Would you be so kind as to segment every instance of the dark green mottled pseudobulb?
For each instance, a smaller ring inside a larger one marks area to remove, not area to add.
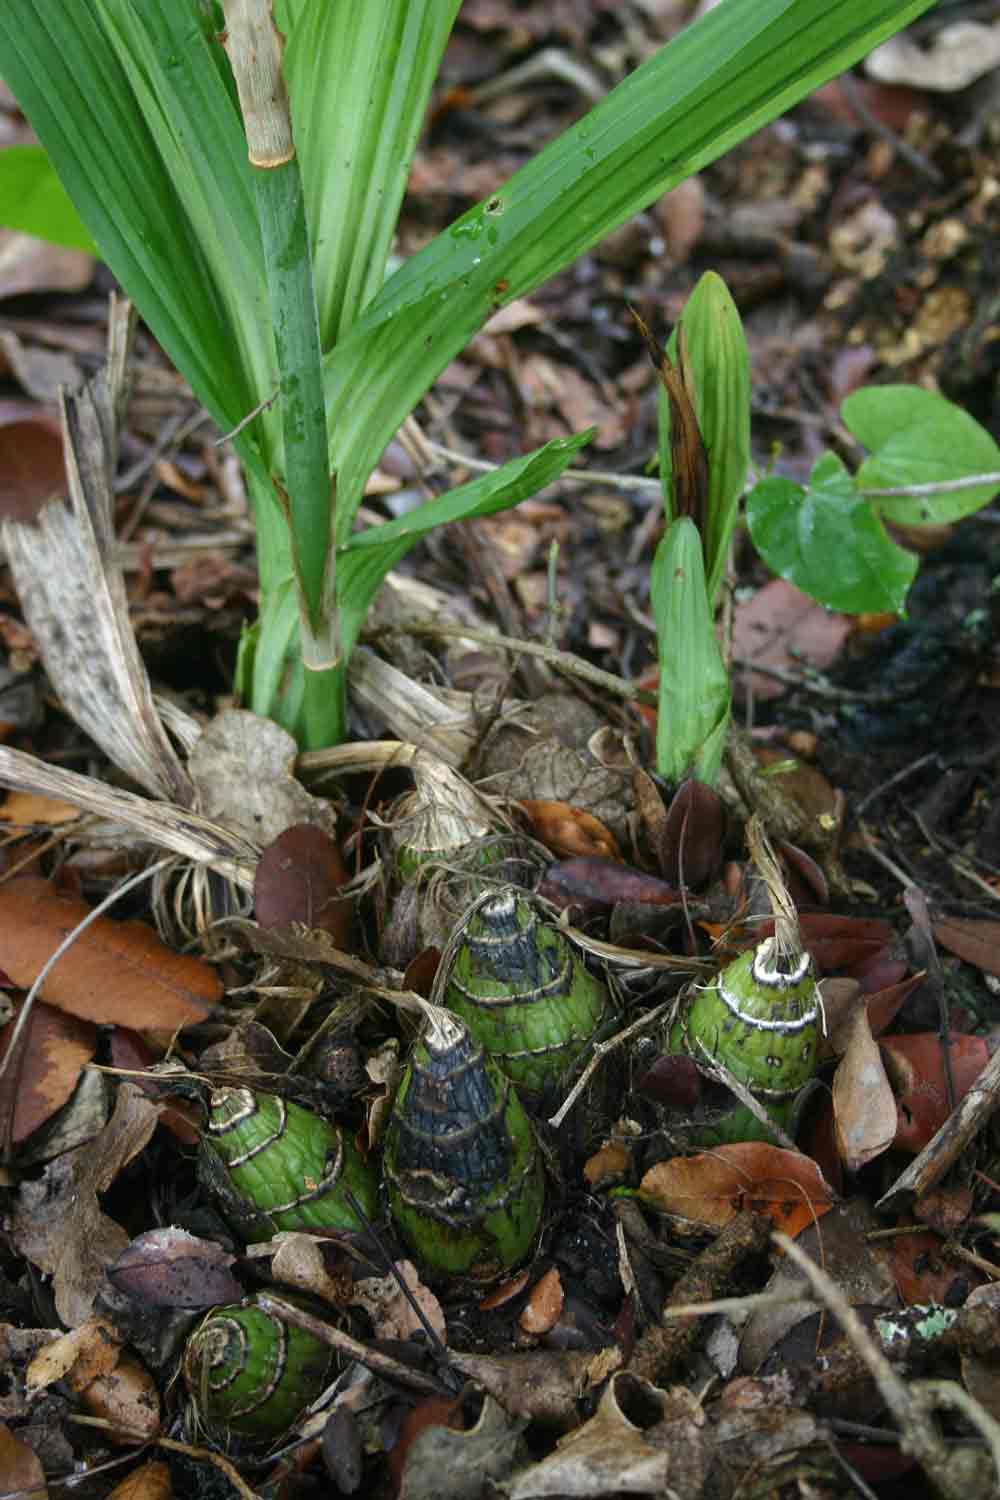
[[[229,1446],[231,1437],[253,1445],[271,1444],[283,1436],[306,1408],[324,1391],[332,1364],[331,1348],[304,1330],[286,1324],[251,1300],[214,1309],[188,1339],[182,1366],[198,1424],[221,1446]]]
[[[266,1240],[280,1230],[348,1230],[360,1232],[365,1228],[347,1195],[348,1188],[369,1218],[377,1217],[378,1194],[376,1174],[341,1129],[292,1101],[246,1088],[223,1088],[212,1092],[209,1117],[202,1145],[201,1174],[244,1239],[250,1243]]]
[[[811,959],[804,951],[787,958],[778,956],[774,939],[768,938],[730,963],[711,984],[697,989],[671,1034],[670,1051],[687,1051],[697,1063],[724,1068],[756,1098],[778,1125],[785,1127],[792,1117],[797,1093],[814,1075],[823,1020],[822,1004]],[[701,1145],[769,1138],[768,1130],[749,1109],[742,1105],[710,1131],[700,1134]]]
[[[530,1094],[541,1095],[552,1090],[573,1073],[611,1009],[606,987],[589,972],[562,932],[542,921],[532,900],[512,887],[484,896],[470,908],[443,958],[433,998],[462,1018],[472,1034],[512,1080]]]
[[[477,1280],[489,1280],[528,1255],[538,1234],[544,1203],[544,1175],[539,1149],[530,1123],[510,1081],[488,1057],[459,1020],[435,1007],[423,1039],[416,1045],[397,1094],[385,1140],[384,1175],[390,1210],[400,1234],[429,1273],[465,1274]]]

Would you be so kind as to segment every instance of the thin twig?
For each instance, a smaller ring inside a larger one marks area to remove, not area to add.
[[[384,1379],[418,1392],[423,1395],[448,1396],[452,1394],[442,1383],[377,1350],[371,1349],[343,1332],[268,1292],[260,1292],[256,1301],[261,1310],[304,1330],[350,1359],[354,1359]]]

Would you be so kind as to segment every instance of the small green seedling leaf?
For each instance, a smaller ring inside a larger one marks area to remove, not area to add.
[[[772,570],[827,607],[848,613],[888,611],[903,614],[906,595],[917,570],[917,559],[892,542],[873,509],[860,493],[839,457],[828,451],[815,462],[807,488],[779,476],[760,481],[747,498],[747,518],[754,545]]]
[[[681,321],[694,386],[698,423],[708,458],[709,483],[702,538],[709,599],[714,602],[725,571],[729,548],[749,465],[751,380],[748,350],[739,312],[722,278],[712,271],[701,276],[685,307]],[[676,328],[666,347],[671,358],[678,359]],[[670,415],[661,401],[661,421],[669,431]],[[670,449],[661,433],[661,466]]]
[[[67,248],[82,250],[95,256],[99,253],[41,146],[13,146],[0,151],[0,222],[6,227]]]
[[[354,534],[338,551],[338,589],[341,607],[341,650],[349,657],[370,605],[384,577],[424,534],[449,522],[487,516],[512,507],[555,480],[572,461],[578,451],[594,437],[594,427],[583,432],[552,441],[535,451],[421,506],[401,518]]]
[[[682,517],[673,522],[657,548],[651,572],[651,601],[656,624],[660,674],[657,732],[657,769],[669,782],[679,782],[689,774],[713,786],[720,768],[730,710],[730,681],[721,656],[707,594],[702,547],[698,529],[690,518]]]
[[[987,431],[964,410],[937,394],[912,385],[892,385],[858,390],[843,401],[840,414],[850,431],[871,453],[858,470],[857,483],[863,490],[940,482],[1000,470],[1000,448]],[[901,525],[942,524],[955,521],[984,507],[1000,490],[1000,485],[994,484],[949,493],[875,501],[882,516]]]

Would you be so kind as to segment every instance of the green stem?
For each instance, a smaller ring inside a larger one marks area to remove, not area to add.
[[[259,529],[260,567],[265,592],[252,674],[252,707],[258,712],[277,716],[313,749],[338,741],[344,730],[343,666],[340,659],[329,461],[319,326],[301,175],[293,141],[282,63],[282,41],[272,21],[270,0],[225,0],[226,47],[236,80],[244,120],[266,266],[272,326],[279,377],[279,405],[284,455],[283,473],[271,475],[273,491],[288,528],[287,546],[271,526]],[[298,610],[299,644],[305,676],[304,694],[287,691],[287,673],[294,650],[287,597],[289,555]]]

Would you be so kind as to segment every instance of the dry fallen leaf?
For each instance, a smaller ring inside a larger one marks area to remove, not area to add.
[[[130,1240],[125,1230],[101,1211],[98,1195],[105,1192],[125,1165],[146,1146],[156,1125],[160,1110],[130,1082],[120,1083],[114,1114],[106,1127],[88,1145],[66,1152],[47,1165],[40,1178],[24,1180],[17,1189],[10,1218],[10,1233],[15,1249],[52,1278],[57,1314],[67,1327],[76,1327],[89,1316],[106,1266],[124,1251]]]
[[[206,1019],[223,990],[215,971],[200,959],[176,954],[150,928],[136,921],[118,922],[100,916],[78,936],[44,981],[43,992],[48,1003],[77,1016],[104,1024],[115,1023],[170,1032]],[[27,989],[60,944],[92,911],[82,900],[60,896],[50,882],[29,876],[0,885],[0,965],[17,986]]]
[[[5,1423],[0,1422],[0,1494],[31,1496],[31,1500],[47,1500],[48,1493],[42,1464],[32,1449],[12,1432]]]
[[[113,1490],[107,1500],[170,1500],[172,1490],[169,1465],[160,1460],[150,1460],[125,1477]]]
[[[97,1377],[80,1395],[81,1403],[90,1414],[111,1424],[110,1438],[112,1442],[147,1441],[157,1435],[160,1427],[160,1403],[157,1385],[149,1371],[130,1353],[120,1359],[113,1373]],[[115,1429],[120,1429],[123,1435],[117,1438]]]
[[[992,975],[1000,975],[1000,921],[948,918],[933,923],[933,934],[936,941],[943,947],[968,963]]]
[[[832,1088],[832,1097],[838,1153],[849,1171],[857,1171],[891,1146],[897,1130],[897,1111],[896,1102],[884,1068],[878,1046],[872,1036],[866,1006],[857,1004],[839,1029],[834,1045],[843,1054],[835,1072]]]
[[[529,818],[534,836],[559,858],[570,858],[576,856],[594,855],[620,859],[620,851],[614,836],[602,822],[586,811],[563,802],[540,799],[522,799],[520,805]]]
[[[255,915],[264,928],[280,928],[296,923],[329,933],[338,947],[345,950],[348,946],[354,902],[339,896],[340,889],[351,876],[336,841],[322,829],[308,823],[298,823],[288,828],[263,850],[256,871],[254,889]]]
[[[835,1197],[816,1163],[802,1154],[759,1142],[725,1145],[695,1156],[674,1158],[657,1164],[646,1173],[639,1187],[639,1198],[654,1210],[674,1214],[712,1228],[721,1228],[744,1209],[763,1214],[792,1238],[831,1207]]]
[[[76,1086],[82,1067],[93,1058],[98,1032],[95,1025],[40,1002],[35,1004],[18,1044],[18,1062],[0,1075],[0,1120],[11,1114],[10,1138],[14,1144],[20,1144],[67,1102]],[[12,1021],[0,1031],[0,1056],[6,1056],[21,1004],[17,1003]]]
[[[106,1319],[92,1318],[47,1344],[32,1358],[25,1375],[25,1386],[30,1395],[34,1395],[59,1380],[64,1380],[72,1391],[79,1393],[99,1377],[111,1373],[119,1363],[122,1340],[113,1326]]]
[[[898,1111],[898,1123],[895,1146],[916,1153],[922,1151],[950,1114],[942,1039],[936,1032],[881,1036],[879,1041],[886,1069],[894,1087]],[[990,1060],[991,1050],[986,1038],[951,1032],[947,1037],[950,1066],[956,1104],[964,1098]]]
[[[549,1332],[555,1325],[561,1314],[564,1301],[564,1293],[558,1269],[551,1266],[533,1287],[527,1303],[519,1316],[519,1325],[523,1332],[533,1335],[539,1335]]]

